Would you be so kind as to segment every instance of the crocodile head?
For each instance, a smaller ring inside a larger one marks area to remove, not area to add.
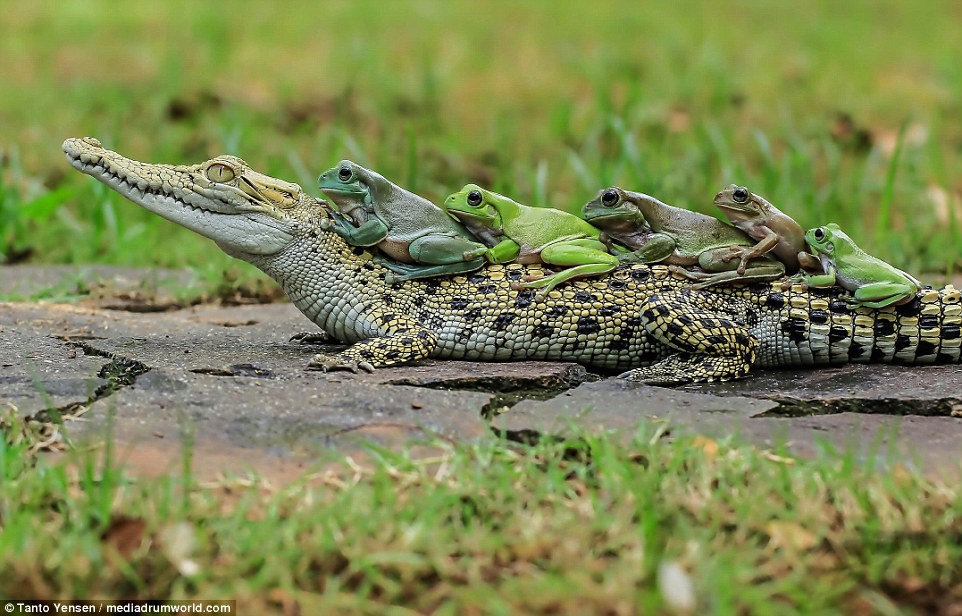
[[[324,227],[319,221],[328,219],[327,203],[305,193],[300,186],[255,172],[241,158],[223,155],[196,165],[173,165],[141,163],[104,148],[98,140],[87,137],[67,139],[62,146],[69,163],[78,170],[95,178],[144,208],[214,241],[227,253],[240,258],[279,253],[307,228]]]

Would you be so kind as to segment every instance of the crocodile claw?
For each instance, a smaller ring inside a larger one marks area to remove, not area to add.
[[[325,332],[321,331],[316,331],[314,332],[304,332],[298,333],[290,337],[289,341],[304,344],[328,344],[332,342],[333,338]]]
[[[310,361],[307,366],[306,370],[315,370],[325,372],[339,370],[346,370],[356,374],[359,369],[369,373],[375,370],[374,366],[370,363],[366,361],[357,361],[345,356],[332,356],[324,354],[316,354]]]
[[[695,380],[687,376],[671,372],[664,372],[657,369],[657,367],[649,367],[647,368],[637,368],[618,375],[618,378],[624,379],[628,381],[646,385],[669,386],[675,386],[682,385],[694,382]]]

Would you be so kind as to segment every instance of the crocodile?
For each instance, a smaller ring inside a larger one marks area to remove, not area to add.
[[[665,385],[741,378],[755,368],[870,362],[913,364],[960,362],[962,314],[959,291],[950,286],[939,290],[924,288],[906,304],[879,309],[853,305],[851,295],[842,288],[810,289],[799,283],[783,289],[779,283],[739,283],[695,291],[684,278],[659,265],[623,264],[602,277],[565,282],[536,302],[534,289],[518,289],[515,283],[526,277],[549,274],[536,264],[490,264],[470,274],[387,283],[388,271],[365,248],[349,246],[334,230],[331,206],[293,184],[255,172],[240,158],[224,155],[196,165],[151,164],[134,161],[104,147],[94,138],[74,138],[62,144],[70,163],[140,206],[213,240],[226,253],[255,265],[279,283],[296,307],[327,334],[350,345],[339,353],[314,355],[307,367],[315,369],[371,370],[430,358],[499,361],[543,359],[573,361],[600,371],[622,372],[628,380]]]

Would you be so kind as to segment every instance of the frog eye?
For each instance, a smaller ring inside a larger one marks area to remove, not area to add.
[[[232,181],[235,178],[236,174],[234,170],[226,164],[218,163],[213,163],[206,170],[206,175],[209,180],[214,182],[223,183]]]
[[[604,206],[611,207],[615,205],[620,201],[620,197],[617,191],[609,189],[603,192],[601,200]]]
[[[353,176],[353,172],[351,168],[347,166],[341,166],[338,171],[338,177],[342,182],[346,182],[351,180]]]
[[[814,231],[813,235],[816,240],[820,242],[825,240],[825,233],[823,229],[824,228],[818,228]]]
[[[736,187],[733,192],[733,200],[737,203],[745,203],[749,200],[750,193],[747,188],[743,187]]]
[[[468,193],[466,201],[468,205],[475,206],[479,206],[483,200],[483,196],[481,192],[477,190],[473,190]]]

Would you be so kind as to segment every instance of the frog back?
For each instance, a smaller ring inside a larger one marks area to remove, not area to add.
[[[908,281],[921,288],[921,283],[914,277],[900,269],[866,252],[856,245],[846,236],[848,242],[836,242],[837,250],[833,258],[827,259],[836,269],[836,275],[839,280],[847,282],[853,286],[877,282],[903,282]]]
[[[426,199],[388,182],[386,186],[380,186],[376,192],[372,193],[372,204],[375,214],[389,227],[388,236],[395,240],[407,241],[415,239],[429,233],[451,235],[460,235],[470,239],[471,236],[462,225],[453,219],[439,207]]]
[[[711,216],[692,211],[666,205],[657,222],[645,215],[653,231],[664,233],[673,237],[677,245],[677,251],[682,254],[697,255],[706,250],[734,245],[749,246],[753,244],[752,240],[742,231]]]
[[[576,236],[593,238],[597,239],[600,235],[600,230],[575,215],[551,207],[533,207],[519,204],[518,214],[509,220],[503,218],[503,226],[505,235],[519,244],[525,244],[533,246],[542,246],[563,237]]]

